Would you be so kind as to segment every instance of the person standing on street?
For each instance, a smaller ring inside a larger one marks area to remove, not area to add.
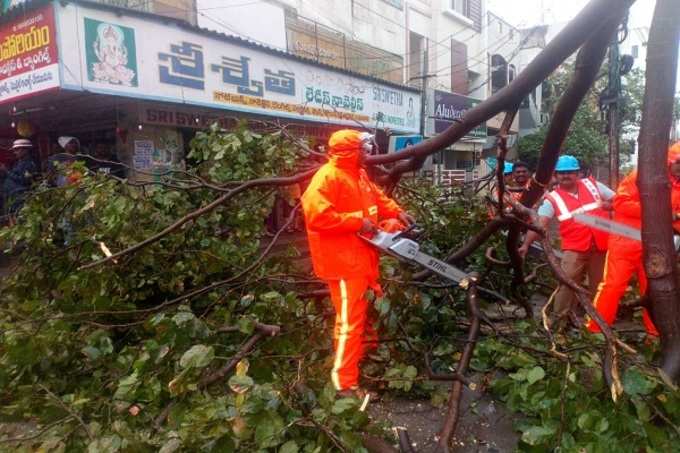
[[[30,188],[37,173],[37,168],[33,160],[31,153],[33,146],[30,140],[26,139],[18,139],[13,142],[12,148],[15,158],[13,165],[6,173],[3,188],[7,212],[12,216],[16,214],[21,208],[25,200],[26,195]]]
[[[529,182],[529,168],[527,164],[521,161],[516,161],[512,166],[512,181],[510,184],[513,188],[523,189],[527,187]],[[523,192],[519,191],[520,195]]]
[[[587,275],[590,289],[594,292],[602,278],[607,247],[608,234],[574,221],[573,214],[580,213],[610,219],[607,211],[611,209],[611,200],[615,193],[609,188],[591,178],[580,178],[580,165],[577,159],[570,155],[561,155],[558,160],[555,171],[559,185],[547,195],[538,210],[540,225],[548,229],[551,218],[558,218],[563,254],[561,266],[567,276],[581,285]],[[567,287],[560,284],[553,295],[554,299],[553,322],[561,327],[568,316],[572,315],[576,304],[575,294]],[[526,256],[530,246],[538,237],[537,232],[529,231],[519,252],[522,257]]]
[[[636,273],[638,277],[639,290],[641,295],[646,294],[647,280],[643,265],[642,248],[642,242],[619,235],[611,234],[609,241],[604,280],[599,287],[593,303],[600,316],[610,325],[615,321],[620,300],[627,288],[631,277]],[[637,229],[641,229],[641,205],[640,196],[637,185],[637,171],[634,171],[620,183],[613,202],[614,214],[614,220]],[[673,226],[676,231],[680,232],[680,141],[669,149],[667,160],[671,185],[671,205],[674,221]],[[646,308],[643,311],[643,323],[648,334],[654,337],[658,336],[658,332]],[[589,319],[586,325],[589,331],[594,333],[601,332],[595,320]]]
[[[359,363],[364,354],[363,340],[372,334],[372,327],[367,320],[368,302],[364,294],[370,288],[380,295],[378,252],[358,235],[369,235],[374,232],[379,221],[383,219],[397,219],[406,225],[413,224],[413,218],[403,210],[370,181],[362,165],[364,156],[372,150],[372,137],[366,133],[347,129],[334,132],[330,138],[328,153],[329,161],[317,171],[301,198],[313,267],[316,275],[328,284],[336,315],[334,334],[335,359],[331,375],[333,383],[340,396],[347,397],[355,396],[363,399],[367,393],[359,387]]]
[[[75,154],[80,153],[80,144],[77,138],[68,136],[63,136],[58,138],[59,145],[65,152],[52,155],[48,158],[48,179],[52,185],[59,187],[63,187],[71,183],[77,182],[81,176],[80,172],[76,171],[71,168],[76,161]]]

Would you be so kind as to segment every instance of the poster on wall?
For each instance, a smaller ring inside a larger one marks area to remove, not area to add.
[[[134,144],[133,165],[136,170],[147,170],[153,167],[154,147],[154,142],[151,140],[135,140]]]
[[[52,4],[27,12],[19,18],[6,23],[0,26],[0,103],[34,95],[43,91],[59,87],[60,83],[54,11]]]
[[[116,85],[134,87],[138,87],[137,74],[135,32],[131,28],[86,18],[84,22],[87,77],[90,82],[106,85]]]
[[[100,10],[86,4],[70,3],[57,3],[61,45],[68,46],[75,42],[84,43],[79,52],[71,52],[64,56],[63,66],[72,69],[64,72],[63,88],[119,95],[139,99],[185,104],[332,124],[386,128],[407,132],[418,132],[420,123],[421,94],[414,90],[373,79],[361,77],[306,62],[278,51],[257,47],[234,38],[221,38],[195,30],[178,27],[163,21]],[[143,35],[154,39],[141,39]]]

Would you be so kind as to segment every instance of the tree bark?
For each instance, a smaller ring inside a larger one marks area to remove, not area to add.
[[[649,36],[645,92],[641,128],[639,137],[638,184],[642,207],[642,234],[644,265],[649,283],[648,295],[651,301],[652,318],[661,335],[662,353],[662,363],[661,368],[667,377],[674,381],[680,379],[680,305],[677,281],[676,258],[673,241],[670,182],[666,156],[672,119],[678,59],[678,41],[680,37],[680,0],[658,0]]]

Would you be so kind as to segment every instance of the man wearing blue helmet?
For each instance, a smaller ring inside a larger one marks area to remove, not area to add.
[[[557,218],[559,225],[563,254],[561,265],[567,276],[581,284],[587,275],[590,289],[594,292],[602,278],[607,248],[608,235],[605,233],[574,221],[573,213],[587,213],[592,216],[610,219],[608,213],[611,209],[611,201],[615,194],[610,188],[592,178],[582,178],[579,161],[572,155],[561,155],[558,160],[555,170],[558,186],[547,194],[538,210],[540,225],[546,229],[551,219]],[[559,323],[569,315],[577,303],[572,291],[561,284],[554,293],[554,320]],[[530,230],[519,250],[521,256],[526,256],[531,243],[538,238],[538,234]]]

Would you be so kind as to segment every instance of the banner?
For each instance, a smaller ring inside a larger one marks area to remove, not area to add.
[[[61,45],[72,48],[74,43],[83,43],[79,52],[70,52],[62,57],[62,64],[70,71],[64,71],[62,87],[150,100],[179,103],[332,124],[386,128],[407,132],[417,132],[420,124],[420,94],[416,91],[352,75],[303,61],[272,49],[260,48],[236,38],[220,37],[213,33],[198,31],[151,19],[116,14],[77,3],[57,3]]]
[[[35,94],[50,89],[59,87],[60,83],[54,13],[52,5],[47,5],[36,10],[30,11],[18,19],[0,26],[0,103]]]
[[[432,114],[434,121],[434,133],[441,133],[457,120],[463,117],[466,111],[480,103],[482,101],[455,93],[443,92],[445,91],[434,90],[434,110]],[[473,138],[486,139],[487,135],[486,122],[467,133],[466,137]]]

